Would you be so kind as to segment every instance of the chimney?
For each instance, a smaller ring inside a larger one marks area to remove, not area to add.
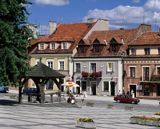
[[[139,36],[147,32],[148,32],[152,31],[151,26],[152,25],[146,24],[140,24],[138,28],[138,31],[137,36]]]
[[[57,28],[57,23],[53,21],[49,21],[49,34],[51,34],[55,32]]]

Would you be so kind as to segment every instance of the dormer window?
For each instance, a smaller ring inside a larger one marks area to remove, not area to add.
[[[53,49],[51,50],[55,49],[55,43],[50,43],[50,49]]]
[[[131,48],[130,51],[131,56],[132,55],[136,55],[136,49],[135,48]]]
[[[150,55],[150,48],[144,48],[145,55]]]
[[[69,49],[67,47],[67,43],[65,42],[63,42],[62,45],[62,49]]]
[[[38,47],[39,47],[39,50],[44,50],[44,43],[40,43]]]

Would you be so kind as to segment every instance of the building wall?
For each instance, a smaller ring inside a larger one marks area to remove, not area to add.
[[[149,74],[150,78],[154,75],[158,74],[156,72],[156,67],[160,66],[160,62],[158,58],[146,58],[144,59],[140,58],[136,58],[132,59],[128,58],[129,59],[125,59],[124,64],[124,69],[126,72],[124,80],[124,84],[125,92],[130,91],[130,85],[134,85],[136,86],[141,85],[141,82],[145,81],[141,78],[143,78],[143,67],[149,67]],[[131,66],[136,68],[136,76],[135,78],[131,78],[130,76],[130,72],[129,67],[131,67]],[[156,89],[155,87],[151,90],[153,90],[153,94],[152,92],[148,97],[152,98],[156,98],[157,97],[156,94]],[[140,93],[138,90],[136,93],[138,98],[139,97],[143,97],[143,98],[145,97],[143,93],[143,89]]]
[[[98,58],[90,59],[86,58],[80,59],[75,59],[75,58],[73,59],[74,65],[74,81],[78,80],[80,79],[82,83],[82,81],[86,81],[87,85],[87,93],[89,94],[93,93],[91,91],[91,82],[96,82],[96,94],[99,95],[111,95],[111,84],[110,84],[112,81],[115,82],[115,90],[114,88],[115,95],[118,94],[119,89],[122,93],[122,63],[121,59],[115,58]],[[96,72],[101,71],[102,71],[102,77],[93,79],[93,78],[82,77],[81,73],[76,73],[76,63],[80,63],[81,65],[81,71],[88,72],[90,73],[90,63],[96,63]],[[106,72],[107,64],[108,62],[112,62],[113,64],[113,72]],[[103,87],[104,83],[102,82],[107,81],[109,82],[109,92],[103,91]]]

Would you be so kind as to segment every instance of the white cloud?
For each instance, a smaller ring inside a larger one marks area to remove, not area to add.
[[[84,17],[84,21],[85,21],[89,18],[97,18],[95,19],[101,18],[111,20],[119,20],[117,21],[127,20],[131,22],[137,22],[138,19],[142,17],[144,13],[144,9],[142,7],[138,7],[124,6],[121,5],[111,10],[103,10],[97,9],[91,10],[89,11],[87,16]]]
[[[160,0],[148,0],[144,5],[140,6],[126,6],[120,5],[110,10],[105,10],[97,9],[89,10],[87,15],[83,18],[83,21],[87,21],[88,18],[103,19],[108,19],[110,22],[110,26],[116,28],[116,26],[117,24],[117,27],[127,25],[137,24],[144,23],[152,24],[156,24],[160,26]],[[156,6],[153,5],[154,1],[156,4]]]
[[[147,9],[151,9],[156,10],[154,9],[159,10],[160,10],[160,0],[149,0],[145,3],[145,6]]]
[[[35,2],[39,4],[52,5],[57,6],[61,6],[69,4],[69,0],[35,0]]]

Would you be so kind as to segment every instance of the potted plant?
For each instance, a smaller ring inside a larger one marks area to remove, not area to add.
[[[88,129],[96,129],[96,127],[93,119],[88,117],[83,117],[85,118],[80,118],[77,120],[76,127]]]

